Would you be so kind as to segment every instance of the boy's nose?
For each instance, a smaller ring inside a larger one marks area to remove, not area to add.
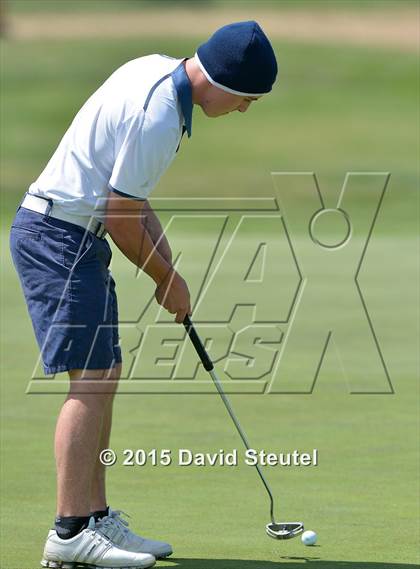
[[[237,110],[243,113],[247,111],[248,107],[249,107],[251,102],[249,101],[243,101],[239,106]]]

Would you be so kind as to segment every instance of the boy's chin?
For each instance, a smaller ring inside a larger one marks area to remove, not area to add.
[[[202,107],[202,109],[205,115],[210,118],[216,118],[228,114],[228,112],[227,111],[221,112],[223,111],[218,111]]]

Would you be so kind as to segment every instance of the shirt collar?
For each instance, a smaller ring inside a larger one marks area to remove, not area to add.
[[[185,127],[189,137],[191,137],[193,104],[192,101],[192,89],[190,81],[186,73],[183,61],[172,73],[172,76],[177,93],[180,103],[182,112],[184,117]]]

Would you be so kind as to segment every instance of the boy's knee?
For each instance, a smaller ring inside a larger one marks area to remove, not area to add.
[[[118,364],[114,367],[107,370],[87,370],[77,369],[69,371],[70,382],[69,395],[97,395],[98,397],[93,399],[101,399],[105,403],[114,396],[118,386],[118,381],[121,374],[121,364]]]

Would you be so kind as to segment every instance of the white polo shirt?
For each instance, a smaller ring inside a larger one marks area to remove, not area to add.
[[[56,205],[66,213],[103,219],[105,203],[110,191],[134,199],[146,199],[174,158],[185,130],[191,135],[192,111],[192,96],[191,85],[181,60],[157,54],[133,60],[118,68],[86,102],[77,114],[39,178],[29,186],[29,193],[52,199]]]

